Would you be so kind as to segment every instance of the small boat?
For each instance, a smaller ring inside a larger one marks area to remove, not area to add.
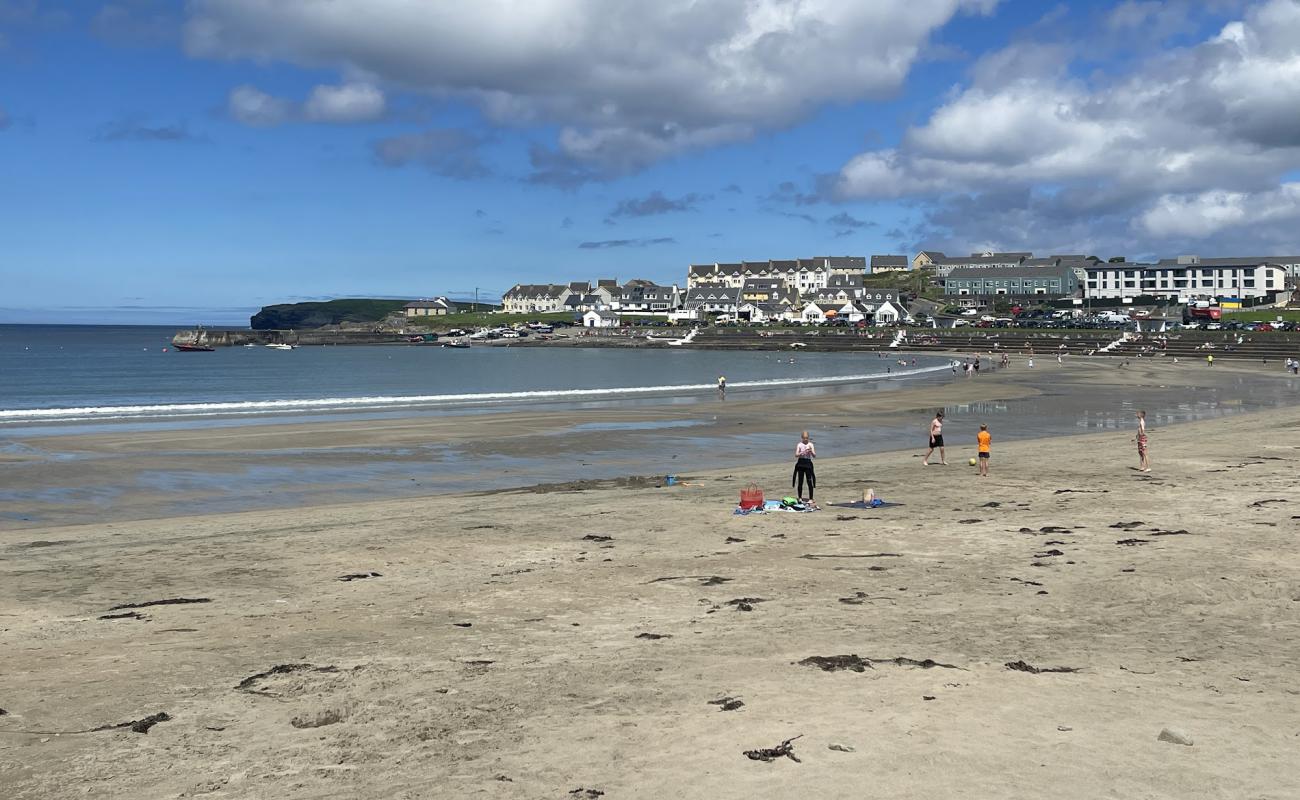
[[[467,342],[454,341],[452,342],[445,342],[441,345],[446,348],[467,349],[472,346]]]
[[[269,343],[265,345],[268,348],[280,350],[293,350],[297,346],[287,343]]]
[[[199,344],[173,344],[174,348],[178,351],[183,352],[214,352],[215,348],[210,346]]]
[[[243,344],[243,347],[248,348],[255,348],[256,344],[251,342]]]

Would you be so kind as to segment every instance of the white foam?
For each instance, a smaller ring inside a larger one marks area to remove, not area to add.
[[[348,397],[193,403],[0,410],[0,424],[29,421],[77,421],[103,419],[293,413],[348,410],[379,410],[396,408],[463,405],[520,401],[596,399],[629,396],[688,394],[715,389],[715,384],[684,384],[679,385],[495,392],[459,394]],[[837,384],[906,377],[950,369],[946,364],[895,372],[795,379],[773,379],[728,383],[728,389],[773,388]]]

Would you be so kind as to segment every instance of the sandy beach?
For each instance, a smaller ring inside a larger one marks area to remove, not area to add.
[[[1008,441],[995,424],[991,477],[975,477],[973,413],[950,429],[949,467],[921,467],[919,448],[883,452],[827,446],[835,429],[860,413],[906,414],[934,405],[1041,396],[1043,389],[1009,373],[885,395],[731,403],[711,426],[741,421],[794,443],[799,426],[819,430],[818,512],[733,516],[739,490],[754,480],[772,496],[788,493],[790,464],[779,451],[763,466],[681,472],[681,486],[630,478],[356,502],[323,496],[294,507],[158,518],[162,505],[145,497],[123,518],[14,525],[0,532],[0,709],[0,795],[9,798],[752,798],[756,797],[1295,798],[1300,740],[1300,558],[1297,554],[1300,407],[1151,428],[1152,473],[1137,473],[1132,427],[1068,437]],[[530,447],[562,420],[541,411],[494,439],[489,419],[72,437],[59,446],[93,453],[132,450],[142,470],[163,436],[191,437],[180,449],[238,459],[273,442],[304,449],[434,436],[505,450]],[[1138,386],[1176,383],[1175,370],[1153,366],[1123,374],[1108,366],[1106,382]],[[688,418],[700,408],[592,412],[598,420]],[[896,506],[868,511],[829,506],[859,498],[867,486]],[[787,741],[796,759],[754,760],[744,754]],[[626,476],[645,476],[631,438]],[[580,438],[555,445],[557,459],[581,452]],[[1098,385],[1101,371],[1078,374],[1076,386]]]

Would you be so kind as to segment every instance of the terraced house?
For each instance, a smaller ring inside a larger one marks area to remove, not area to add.
[[[966,298],[958,302],[967,305],[981,304],[992,298],[1003,296],[1010,298],[1037,297],[1038,299],[1057,298],[1076,295],[1080,289],[1080,279],[1075,270],[1068,266],[1054,266],[953,268],[944,280],[944,292],[946,297]]]
[[[817,256],[810,258],[756,262],[740,262],[690,265],[686,281],[688,290],[697,286],[721,284],[733,288],[741,288],[747,280],[761,279],[781,280],[787,289],[796,292],[808,292],[827,286],[833,275],[863,275],[866,270],[866,256]]]
[[[502,295],[502,308],[505,313],[543,313],[564,311],[566,302],[572,293],[568,286],[555,284],[517,284]]]

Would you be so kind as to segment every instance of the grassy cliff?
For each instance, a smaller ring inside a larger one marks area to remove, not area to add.
[[[251,317],[250,326],[256,330],[313,328],[344,322],[364,323],[381,321],[391,313],[401,312],[408,300],[369,299],[338,299],[324,302],[307,302],[266,306]]]

